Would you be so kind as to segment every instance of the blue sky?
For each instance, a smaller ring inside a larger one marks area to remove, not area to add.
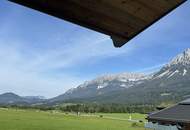
[[[124,72],[132,72],[149,73],[155,71],[168,62],[175,56],[190,47],[190,1],[187,2],[149,28],[129,42],[121,48],[114,48],[112,42],[108,36],[93,31],[47,15],[9,2],[5,0],[2,0],[0,4],[0,87],[0,93],[9,92],[14,92],[21,95],[40,95],[48,97],[52,97],[63,93],[70,88],[75,87],[87,80],[90,80],[98,76],[108,74],[112,74]]]

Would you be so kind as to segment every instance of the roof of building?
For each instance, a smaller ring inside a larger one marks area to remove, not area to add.
[[[144,30],[151,25],[170,12],[181,4],[187,0],[8,0],[14,2],[15,2],[20,4],[40,11],[54,16],[74,23],[91,29],[105,34],[110,35],[116,47],[120,47],[128,41]]]
[[[168,108],[162,110],[151,114],[149,115],[148,115],[147,119],[150,121],[164,121],[171,122],[186,123],[190,123],[190,99],[183,101],[178,104]]]

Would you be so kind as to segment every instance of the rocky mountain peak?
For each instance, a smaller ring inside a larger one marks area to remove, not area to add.
[[[127,79],[129,80],[132,79],[130,80],[135,79],[133,80],[137,79],[142,78],[146,75],[138,73],[129,73],[125,72],[127,73],[113,74],[101,76],[97,78],[94,80],[92,81],[96,82],[100,81],[100,83],[103,79],[104,80],[110,81],[116,79],[114,80]]]
[[[146,77],[146,75],[138,73],[122,73],[118,74],[109,74],[102,76],[99,77],[93,80],[89,81],[87,81],[83,84],[78,87],[83,88],[89,86],[91,84],[98,84],[100,85],[106,83],[104,82],[109,82],[115,80],[123,82],[133,81],[137,81],[143,79],[147,78]]]
[[[178,64],[185,65],[189,65],[190,63],[190,48],[187,49],[182,53],[178,55],[174,58],[172,60],[167,66],[177,65]]]
[[[190,73],[190,48],[187,49],[183,52],[172,59],[170,63],[166,64],[161,70],[156,73],[155,72],[154,79],[161,78],[167,79],[172,78],[180,78],[182,76],[186,76],[188,79],[188,77]]]

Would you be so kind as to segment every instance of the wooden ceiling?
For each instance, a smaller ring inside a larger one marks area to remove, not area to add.
[[[154,23],[174,9],[184,2],[186,0],[8,0],[40,11],[54,16],[91,29],[105,34],[111,36],[115,47],[120,47],[141,32]]]

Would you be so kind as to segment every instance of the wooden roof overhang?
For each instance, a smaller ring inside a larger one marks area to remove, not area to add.
[[[48,14],[57,17],[88,28],[111,36],[115,47],[120,47],[150,26],[161,18],[186,1],[187,0],[8,0],[31,8]]]

